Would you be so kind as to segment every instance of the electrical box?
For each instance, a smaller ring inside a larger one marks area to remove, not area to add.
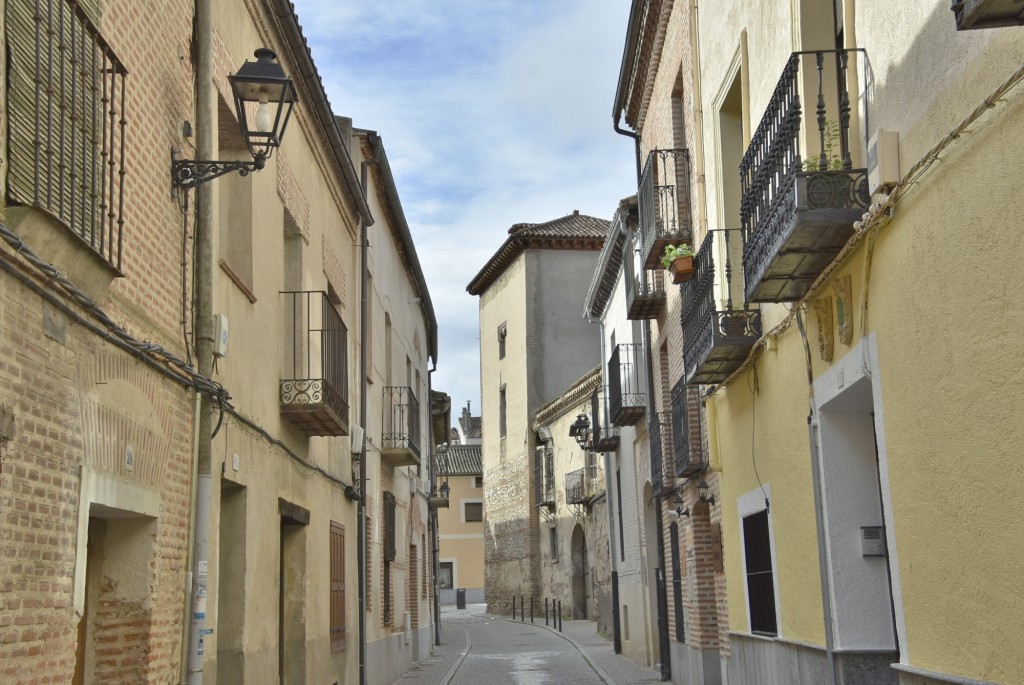
[[[353,454],[359,454],[362,452],[364,432],[362,426],[356,426],[352,428],[350,436],[351,445],[350,450]]]
[[[863,557],[882,557],[886,556],[884,530],[884,526],[865,526],[861,528],[861,545]]]
[[[229,330],[228,317],[223,314],[215,314],[213,317],[213,353],[216,358],[225,357],[227,353]]]
[[[878,130],[872,136],[868,143],[867,156],[868,185],[871,195],[888,190],[897,184],[899,179],[898,136],[897,132]]]

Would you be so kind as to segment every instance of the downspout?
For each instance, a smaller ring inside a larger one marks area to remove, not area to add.
[[[663,681],[671,678],[670,648],[667,620],[667,596],[664,578],[665,560],[662,509],[659,499],[655,511],[658,534],[657,546],[658,562],[656,569],[656,597],[659,640],[659,650],[660,672]],[[653,400],[653,365],[651,345],[651,333],[649,320],[645,320],[643,326],[643,339],[646,351],[646,369],[649,400]],[[638,187],[641,179],[641,154],[639,137],[637,133],[621,128],[618,111],[613,118],[615,133],[634,139],[637,182]],[[648,401],[649,411],[654,410],[653,401]],[[653,462],[655,455],[651,454],[650,458]]]
[[[615,499],[610,492],[607,499],[610,505],[607,507],[609,531],[609,546],[611,566],[613,642],[614,653],[618,654],[622,652],[621,641],[621,633],[619,609],[618,556],[615,545],[615,534],[616,526],[611,504]],[[604,321],[600,320],[600,350],[602,389],[608,386],[606,358],[605,329]],[[611,453],[605,450],[604,457],[605,478],[606,483],[610,482],[611,468]],[[607,402],[602,402],[603,426],[610,426]],[[616,506],[622,506],[620,501]],[[623,545],[621,539],[618,544]]]
[[[358,664],[358,685],[366,685],[365,661],[366,641],[365,609],[366,603],[366,515],[365,511],[366,493],[366,467],[368,462],[366,448],[368,378],[370,371],[367,367],[368,362],[367,347],[369,343],[369,333],[367,329],[369,296],[368,289],[368,222],[364,219],[360,219],[360,415],[359,424],[362,428],[362,443],[359,447],[361,462],[359,472],[357,515],[358,619],[359,641]],[[362,192],[365,198],[368,185],[368,168],[372,161],[363,160],[360,167],[360,182]]]
[[[194,545],[196,529],[196,508],[198,465],[198,454],[200,435],[198,428],[201,409],[201,395],[196,392],[194,414],[192,473],[189,504],[190,517],[186,550],[186,579],[183,597],[185,610],[182,627],[181,657],[179,669],[179,684],[188,685],[188,668],[190,651],[193,572]]]
[[[203,680],[205,620],[208,594],[207,586],[213,470],[212,463],[212,434],[211,429],[212,397],[202,392],[199,399],[198,434],[196,446],[196,490],[194,516],[192,583],[187,681],[189,685],[201,685]],[[195,233],[195,320],[197,365],[199,374],[206,378],[213,378],[213,335],[212,331],[213,299],[212,291],[213,261],[212,193],[201,185],[196,188],[197,210]],[[196,117],[197,159],[214,159],[214,90],[212,64],[212,0],[195,0],[196,30]]]
[[[826,541],[820,459],[818,438],[819,424],[815,409],[811,353],[801,312],[797,308],[796,321],[804,345],[809,389],[809,410],[807,420],[809,438],[819,564],[819,574],[822,598],[822,606],[826,648],[826,685],[835,685],[839,682],[836,671],[835,649],[831,608],[831,583],[827,564]]]
[[[437,509],[428,505],[432,558],[431,569],[432,567],[433,604],[432,608],[434,628],[434,644],[440,647],[441,641],[440,607],[437,581],[439,570],[439,547],[438,514]],[[426,490],[433,496],[436,472],[436,445],[431,450],[431,458],[428,468],[428,476],[429,482]],[[428,397],[431,397],[432,381],[432,375],[436,370],[436,359],[434,359],[432,368],[428,372]]]

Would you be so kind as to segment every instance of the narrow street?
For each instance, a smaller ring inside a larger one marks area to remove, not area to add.
[[[416,666],[397,681],[396,685],[526,685],[550,683],[570,685],[633,685],[660,682],[656,671],[639,665],[625,657],[614,654],[610,642],[596,633],[595,624],[588,621],[564,621],[562,633],[544,626],[543,617],[533,623],[509,620],[484,614],[485,605],[470,605],[466,610],[442,609],[442,644],[435,648],[434,655]]]

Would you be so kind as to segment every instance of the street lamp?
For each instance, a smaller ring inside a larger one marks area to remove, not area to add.
[[[675,507],[675,512],[677,516],[685,516],[689,517],[689,510],[687,507],[684,511],[683,506],[684,502],[679,492],[677,490],[673,503]]]
[[[590,424],[589,420],[585,414],[579,414],[576,420],[570,428],[569,435],[575,438],[581,449],[586,449],[589,433]]]
[[[271,49],[261,48],[255,51],[256,62],[245,61],[238,73],[228,76],[232,89],[236,115],[241,133],[253,161],[233,161],[172,159],[172,182],[175,187],[193,188],[205,182],[234,171],[243,176],[263,168],[275,149],[280,145],[293,108],[297,100],[293,83],[276,61],[276,55]]]
[[[709,486],[704,479],[701,479],[697,485],[697,490],[700,501],[708,503],[711,505],[715,505],[715,500],[714,496],[709,496]]]

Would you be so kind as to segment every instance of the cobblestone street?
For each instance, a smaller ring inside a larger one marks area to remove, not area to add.
[[[659,682],[658,673],[613,652],[611,642],[596,633],[595,623],[587,621],[569,621],[564,623],[562,633],[544,626],[543,620],[532,624],[484,614],[485,605],[470,605],[466,610],[442,609],[442,644],[436,647],[433,656],[416,666],[397,681],[398,685],[525,685],[549,683],[572,685],[634,685]]]

